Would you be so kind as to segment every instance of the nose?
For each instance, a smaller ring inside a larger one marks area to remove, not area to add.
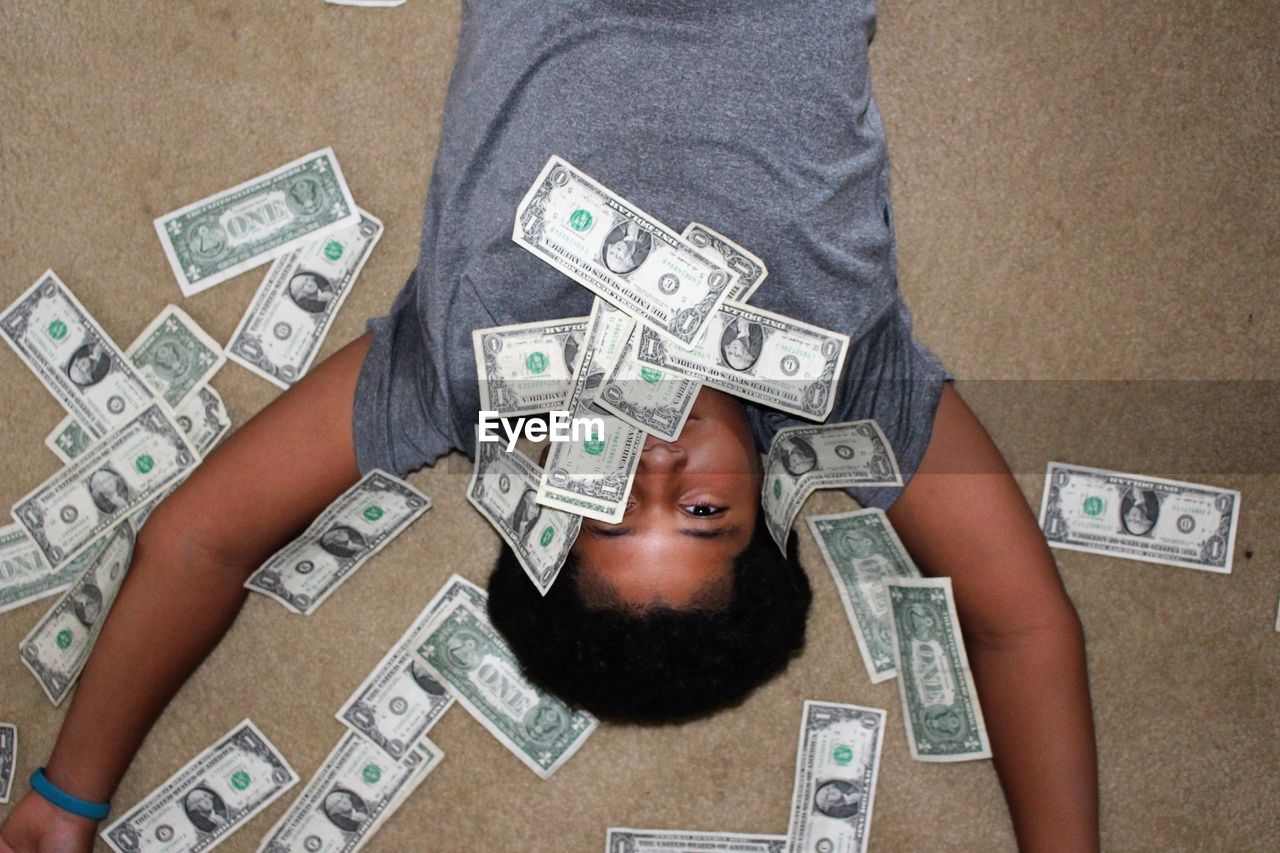
[[[639,465],[640,471],[650,473],[674,473],[683,468],[687,461],[687,455],[684,449],[678,445],[663,440],[650,435],[646,439]]]

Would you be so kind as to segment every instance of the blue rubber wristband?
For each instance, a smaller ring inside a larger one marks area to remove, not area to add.
[[[109,814],[111,806],[109,802],[101,803],[84,800],[67,793],[58,788],[45,776],[43,767],[36,769],[29,778],[30,787],[42,797],[54,805],[73,814],[98,821],[105,819]]]

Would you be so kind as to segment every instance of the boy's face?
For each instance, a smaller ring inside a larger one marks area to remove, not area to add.
[[[728,594],[732,560],[751,542],[759,509],[761,481],[760,459],[740,402],[720,391],[703,388],[677,441],[671,444],[651,436],[646,440],[625,516],[616,526],[586,518],[573,550],[579,561],[580,578],[586,587],[607,587],[626,605],[641,606],[659,602],[675,608],[688,607],[700,599],[699,593]]]

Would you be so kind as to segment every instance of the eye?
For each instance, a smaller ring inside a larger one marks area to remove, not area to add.
[[[692,516],[700,518],[707,518],[716,516],[725,512],[727,508],[723,507],[719,507],[703,503],[705,504],[696,504],[682,507],[683,511]]]

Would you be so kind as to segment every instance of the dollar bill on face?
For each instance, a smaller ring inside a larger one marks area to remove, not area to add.
[[[786,848],[789,853],[862,853],[867,849],[886,717],[884,710],[829,702],[805,701],[797,755],[791,814]]]
[[[145,853],[149,851],[203,851],[212,849],[297,783],[298,777],[280,752],[248,718],[244,720],[179,770],[143,800],[101,832],[100,836],[116,853]]]
[[[338,498],[322,512],[305,532],[270,558],[245,581],[245,587],[275,600],[293,612],[309,615],[342,583],[371,557],[402,532],[431,506],[431,499],[403,481],[376,469]]]
[[[336,714],[337,719],[372,743],[393,759],[400,760],[453,704],[453,693],[425,669],[413,653],[423,640],[425,628],[442,608],[462,596],[483,612],[487,607],[487,595],[478,587],[455,574],[433,598]]]
[[[482,612],[462,598],[441,611],[427,629],[425,639],[417,651],[418,658],[441,681],[451,688],[459,702],[494,736],[542,779],[548,778],[577,751],[597,726],[596,718],[585,712],[572,710],[559,699],[534,687],[523,677],[518,660]]]
[[[8,803],[13,778],[16,773],[18,741],[18,734],[16,726],[10,723],[0,722],[0,803]]]
[[[583,430],[568,441],[553,441],[536,495],[537,504],[616,524],[623,516],[644,443],[646,433],[593,406],[607,370],[619,356],[634,325],[623,313],[597,299],[588,323],[582,357],[575,374],[567,408],[571,418],[581,423],[594,418],[599,429]]]
[[[156,394],[172,408],[177,409],[209,381],[226,360],[222,349],[185,311],[170,304],[159,314],[126,350],[126,357]]]
[[[154,403],[106,437],[89,448],[80,457],[25,496],[13,507],[12,514],[39,548],[42,559],[55,572],[73,558],[100,534],[129,516],[196,466],[200,458],[160,403]]]
[[[1050,546],[1066,549],[1226,574],[1231,572],[1240,505],[1240,491],[1056,462],[1048,462],[1039,522]]]
[[[785,836],[760,835],[725,832],[711,832],[609,828],[606,839],[606,853],[689,853],[693,851],[700,853],[783,853],[786,840]]]
[[[955,607],[950,578],[885,578],[892,616],[894,653],[908,742],[913,758],[920,761],[950,762],[989,758],[992,754]]]
[[[858,486],[901,486],[903,481],[891,446],[876,422],[870,419],[843,423],[785,428],[778,431],[772,441],[766,463],[762,494],[762,506],[770,534],[784,552],[792,523],[807,498],[815,489]]]
[[[59,403],[81,423],[83,431],[95,439],[103,436],[149,405],[153,395],[152,389],[102,328],[52,270],[48,270],[21,296],[0,315],[0,333]]]
[[[20,525],[15,523],[0,527],[0,613],[10,610],[63,591],[70,585],[83,569],[78,560],[72,561],[56,572],[49,572],[38,554],[38,548],[25,533]]]
[[[502,417],[514,417],[541,413],[564,407],[571,390],[574,372],[578,364],[588,317],[577,317],[551,321],[528,323],[474,330],[471,335],[477,368],[481,409],[495,412]]]
[[[579,533],[582,516],[536,504],[536,497],[543,470],[516,448],[507,452],[499,442],[477,442],[473,475],[468,488],[467,499],[491,524],[517,556],[526,574],[544,596],[556,579]]]
[[[358,222],[330,230],[275,260],[227,345],[228,358],[280,387],[287,389],[309,371],[342,305],[354,287],[357,278],[384,230],[381,221],[360,209]]]
[[[83,669],[131,563],[135,541],[135,528],[125,520],[98,538],[80,556],[69,562],[65,571],[77,571],[74,582],[40,619],[19,645],[21,660],[39,682],[44,693],[56,707],[63,701]]]
[[[634,356],[643,364],[677,372],[734,395],[809,420],[824,421],[834,404],[836,385],[842,373],[849,343],[847,336],[741,303],[727,300],[708,322],[705,335],[692,347],[679,347],[644,328],[640,329]]]
[[[702,388],[702,383],[668,368],[661,368],[640,362],[634,353],[641,333],[638,329],[633,331],[601,386],[595,404],[632,426],[671,442],[677,440]]]
[[[553,155],[519,205],[512,237],[515,242],[672,342],[688,346],[696,342],[733,282],[733,274],[689,245],[673,231],[560,158]]]
[[[681,234],[682,238],[705,256],[736,274],[736,279],[725,298],[744,303],[748,301],[768,275],[767,267],[761,259],[721,233],[702,223],[690,222]]]
[[[443,752],[425,737],[412,745],[399,760],[391,759],[377,747],[354,732],[346,732],[296,799],[267,833],[257,849],[258,853],[289,853],[293,851],[325,851],[329,853],[353,853],[362,847],[407,796],[443,758]]]

